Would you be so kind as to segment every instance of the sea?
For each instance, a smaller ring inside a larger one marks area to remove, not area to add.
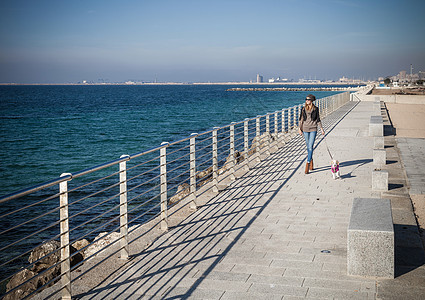
[[[163,142],[173,142],[187,137],[194,132],[201,133],[208,130],[303,103],[308,91],[227,91],[231,88],[241,87],[237,85],[89,85],[28,85],[24,86],[2,85],[0,92],[0,197],[57,178],[63,173],[73,173],[120,158],[124,154],[135,154],[158,146]],[[56,186],[39,195],[35,194],[6,202],[0,203],[0,268],[5,271],[0,274],[0,295],[4,292],[7,278],[26,264],[31,249],[47,240],[56,239],[59,233],[57,199],[42,202],[38,201],[58,192]],[[96,184],[73,193],[86,201],[78,202],[72,196],[74,203],[70,209],[71,240],[77,240],[81,237],[93,239],[100,231],[116,229],[116,220],[107,228],[98,226],[115,219],[118,214],[114,203],[103,204],[104,199],[111,198],[107,191],[92,197],[86,196],[99,190]],[[157,213],[157,204],[139,204],[145,199],[138,199],[129,206],[129,210],[137,207],[129,217],[133,224],[141,223]],[[316,98],[322,98],[342,92],[327,91],[316,91]],[[271,87],[256,85],[242,87]],[[146,213],[144,218],[137,217]]]

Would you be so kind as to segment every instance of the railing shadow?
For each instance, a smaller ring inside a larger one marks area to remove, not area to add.
[[[140,294],[141,297],[146,295],[172,299],[173,288],[183,281],[196,275],[195,280],[185,292],[174,297],[183,299],[189,297],[206,276],[212,272],[218,264],[241,238],[252,224],[296,171],[303,161],[299,157],[304,151],[303,139],[298,138],[293,140],[284,147],[261,162],[244,177],[204,205],[195,213],[170,231],[169,235],[153,247],[146,250],[134,257],[138,262],[106,286],[96,288],[88,293],[77,295],[77,297],[125,298],[128,292]],[[290,150],[299,152],[299,154],[283,164],[280,159],[284,152]],[[277,188],[271,186],[276,182],[281,182]],[[207,263],[207,267],[203,268],[199,265]]]
[[[200,207],[197,212],[188,217],[178,225],[172,228],[152,246],[132,257],[134,262],[122,273],[109,282],[100,285],[88,292],[75,295],[76,298],[93,299],[112,298],[116,299],[154,297],[172,299],[188,299],[202,283],[206,277],[227,267],[225,263],[220,264],[234,246],[252,234],[248,230],[292,177],[300,168],[304,162],[306,153],[304,140],[301,136],[297,136],[262,161],[226,189]],[[344,111],[332,114],[330,118],[326,120],[329,132],[334,128],[333,124],[340,121],[348,112]]]

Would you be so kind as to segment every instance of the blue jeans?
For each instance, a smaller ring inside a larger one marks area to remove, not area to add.
[[[318,131],[313,131],[311,132],[303,132],[304,137],[306,142],[308,154],[307,161],[308,164],[312,160],[313,152],[313,147],[317,132]]]

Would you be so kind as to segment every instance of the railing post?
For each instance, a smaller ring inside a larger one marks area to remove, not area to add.
[[[282,110],[282,134],[286,133],[285,132],[285,111],[287,110],[283,109]]]
[[[260,116],[257,116],[256,121],[256,142],[255,146],[256,148],[256,161],[259,162],[261,161],[260,156]]]
[[[274,114],[274,134],[275,138],[274,142],[278,148],[278,142],[277,144],[278,136],[278,112],[277,110]]]
[[[322,109],[323,102],[322,99],[320,99],[318,100],[319,108],[319,114],[321,118],[323,118],[323,114]]]
[[[125,260],[129,258],[128,237],[128,224],[127,201],[127,186],[126,161],[122,161],[124,162],[120,162],[119,167],[120,192],[120,249],[121,247],[120,254],[120,258]],[[119,158],[126,158],[130,159],[130,155],[123,155]]]
[[[244,156],[245,166],[245,170],[249,170],[249,131],[249,119],[246,118],[244,121]]]
[[[231,180],[235,180],[235,166],[236,162],[235,157],[235,144],[234,125],[236,123],[232,122],[230,126],[230,157],[231,161],[230,172],[230,178]]]
[[[217,141],[217,137],[218,127],[214,127],[213,129],[212,136],[212,153],[213,173],[213,191],[214,193],[218,193],[218,154],[217,148],[218,150]]]
[[[291,107],[291,125],[292,125],[291,129],[294,129],[295,127],[295,107]]]
[[[268,113],[266,116],[266,137],[267,141],[266,150],[266,155],[270,155],[270,116]]]
[[[291,122],[290,115],[290,108],[286,108],[286,132],[289,133],[290,131],[290,120]]]
[[[295,106],[294,107],[294,129],[297,128],[298,124],[298,115],[299,105]]]
[[[190,143],[190,203],[189,205],[190,209],[196,210],[197,209],[196,198],[196,150],[195,146],[197,133],[193,133],[191,134]]]
[[[164,142],[160,145],[164,146],[160,149],[160,189],[161,197],[160,195],[161,203],[161,230],[166,231],[168,230],[168,205],[167,200],[168,202],[167,189],[167,160],[166,156],[167,148],[169,143],[168,142]]]
[[[330,97],[326,98],[326,105],[325,103],[326,107],[325,109],[326,111],[326,116],[330,115],[329,114],[329,98]]]
[[[324,115],[326,118],[327,114],[326,104],[327,102],[327,98],[324,98],[323,105]]]
[[[60,250],[61,258],[61,270],[62,300],[71,300],[71,271],[70,256],[69,233],[69,217],[68,194],[68,179],[59,184],[60,199],[60,234],[61,252]],[[69,173],[63,173],[60,177],[69,176],[71,181],[72,175]]]
[[[297,126],[296,126],[298,129],[299,125],[300,116],[302,105],[298,105],[297,107],[297,111],[296,122]]]

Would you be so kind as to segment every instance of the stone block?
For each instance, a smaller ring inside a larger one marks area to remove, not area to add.
[[[370,122],[373,123],[383,123],[383,117],[380,115],[375,115],[370,117]]]
[[[374,149],[373,152],[373,164],[376,170],[377,169],[382,169],[382,168],[386,163],[386,150],[384,149]]]
[[[371,277],[390,278],[394,278],[395,260],[394,232],[390,199],[368,198],[354,198],[347,235],[347,269],[348,275]]]
[[[384,149],[384,137],[382,136],[378,136],[374,137],[374,149]]]
[[[384,170],[373,170],[372,173],[372,190],[375,191],[388,191],[388,171]]]
[[[373,104],[373,112],[377,114],[378,116],[381,115],[381,105],[380,101],[375,101]]]
[[[383,120],[382,116],[371,116],[369,126],[369,136],[383,136]]]

